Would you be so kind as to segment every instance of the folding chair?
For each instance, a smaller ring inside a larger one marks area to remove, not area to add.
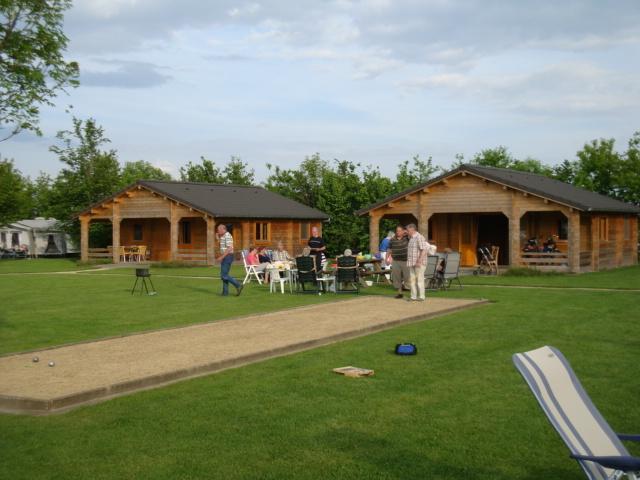
[[[432,290],[436,290],[442,287],[442,280],[437,274],[437,268],[440,262],[440,257],[437,255],[427,255],[427,261],[425,271],[425,284],[427,289]]]
[[[461,289],[463,288],[459,277],[460,255],[459,251],[446,254],[445,260],[445,267],[442,280],[445,288],[450,288],[452,282],[457,281]]]
[[[309,256],[301,256],[296,258],[297,278],[297,284],[301,289],[303,293],[320,293],[320,286],[318,280],[317,272],[315,264],[315,257]],[[306,284],[312,284],[315,288],[308,291],[305,287]]]
[[[577,460],[589,480],[617,480],[626,475],[627,479],[636,480],[640,479],[640,458],[631,456],[620,440],[640,442],[640,435],[615,434],[592,402],[566,359],[561,352],[552,347],[545,346],[534,350],[513,355],[513,362],[531,390],[548,419],[570,451],[570,457]]]
[[[493,271],[497,276],[499,272],[498,263],[498,259],[500,247],[495,245],[491,247],[491,258],[489,261],[489,265],[492,271]]]
[[[246,274],[243,281],[243,285],[251,282],[251,278],[254,277],[261,286],[262,283],[262,277],[264,276],[264,272],[258,271],[257,272],[256,265],[249,265],[246,258],[248,254],[247,250],[242,250],[241,253],[242,258]]]
[[[337,268],[335,277],[336,279],[336,293],[359,293],[359,269],[357,259],[355,256],[339,256],[337,259]],[[344,288],[345,286],[350,284],[353,288]]]

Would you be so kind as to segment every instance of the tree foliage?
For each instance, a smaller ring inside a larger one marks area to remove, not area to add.
[[[429,179],[438,169],[433,166],[431,160],[423,161],[417,156],[410,161],[400,163],[396,177],[391,179],[382,175],[379,169],[371,167],[362,168],[359,164],[343,160],[325,161],[317,154],[305,159],[298,168],[284,169],[268,164],[269,174],[264,187],[327,213],[331,220],[323,226],[325,240],[330,253],[338,253],[347,247],[354,249],[367,249],[369,244],[368,221],[367,217],[355,217],[354,212],[387,196]]]
[[[4,160],[0,159],[0,225],[4,225],[12,222],[30,216],[32,205],[30,193],[31,193],[29,179],[22,176],[22,174],[15,168],[12,160]]]
[[[165,172],[161,169],[144,160],[140,160],[133,162],[126,162],[120,173],[120,179],[119,183],[121,188],[123,188],[134,183],[139,180],[173,180],[170,174]]]
[[[190,162],[186,165],[180,168],[180,176],[182,181],[198,182],[220,184],[250,185],[254,183],[255,179],[255,173],[253,169],[250,169],[248,164],[244,162],[238,157],[232,156],[228,163],[222,169],[217,166],[214,161],[207,159],[202,155],[199,163]]]
[[[488,148],[477,152],[469,163],[475,165],[510,169],[549,176],[553,176],[553,169],[543,163],[539,160],[529,157],[522,159],[518,159],[513,156],[505,146],[500,146],[493,148]],[[458,162],[453,165],[458,166],[464,163],[463,156],[457,156]]]
[[[628,143],[626,151],[618,152],[615,147],[615,139],[596,139],[587,143],[576,154],[577,159],[572,161],[566,160],[554,169],[556,178],[586,189],[624,201],[640,205],[640,130],[633,134]]]
[[[71,0],[0,0],[0,129],[10,129],[7,133],[0,135],[0,141],[9,138],[22,130],[30,130],[40,134],[39,123],[39,110],[42,105],[52,105],[52,99],[66,87],[78,85],[79,68],[77,62],[67,62],[63,55],[66,49],[68,40],[62,29],[64,12],[71,6]]]

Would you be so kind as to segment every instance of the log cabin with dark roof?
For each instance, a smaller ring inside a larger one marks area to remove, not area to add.
[[[329,217],[324,213],[278,194],[257,186],[223,185],[203,183],[140,180],[110,197],[88,208],[78,215],[81,227],[81,259],[85,261],[91,258],[112,258],[115,264],[127,259],[126,251],[144,250],[146,258],[152,261],[173,261],[208,264],[214,264],[217,253],[216,225],[222,223],[230,228],[234,237],[236,253],[252,245],[272,248],[280,240],[292,256],[298,254],[306,244],[313,226],[320,228]],[[97,222],[110,223],[112,230],[111,246],[90,245],[90,227]]]
[[[512,170],[472,165],[463,165],[447,173],[387,198],[357,212],[370,218],[370,247],[372,252],[376,251],[379,243],[379,227],[381,219],[391,219],[403,224],[415,222],[420,232],[438,246],[439,252],[446,248],[461,252],[462,266],[473,266],[477,264],[477,250],[480,245],[499,246],[499,264],[517,267],[532,267],[544,270],[577,272],[598,270],[636,264],[638,260],[638,217],[640,209],[636,206],[540,175]],[[553,237],[558,251],[552,254],[525,252],[524,247],[532,238],[541,243]]]

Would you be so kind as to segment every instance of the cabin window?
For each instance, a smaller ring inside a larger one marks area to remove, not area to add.
[[[303,240],[308,240],[310,235],[310,223],[308,222],[301,222],[300,225],[300,239]]]
[[[623,237],[625,241],[631,240],[631,220],[629,217],[625,217],[624,220],[624,224]]]
[[[191,222],[187,221],[183,221],[182,223],[181,221],[181,243],[184,244],[191,244]]]
[[[608,218],[604,217],[601,217],[599,221],[599,240],[602,241],[608,241],[609,237],[609,231]]]
[[[133,237],[134,241],[139,241],[143,240],[143,229],[142,224],[134,224],[133,233]]]
[[[256,222],[255,227],[255,241],[270,241],[270,224],[263,222]]]
[[[560,240],[567,240],[568,238],[568,220],[565,218],[563,218],[558,220],[557,228],[559,241]]]
[[[12,233],[12,238],[11,243],[12,247],[18,247],[19,245],[19,233],[15,232]]]
[[[3,231],[0,235],[0,243],[3,248],[6,248],[6,233],[4,232]]]

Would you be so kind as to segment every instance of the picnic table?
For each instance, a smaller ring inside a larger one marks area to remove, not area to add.
[[[360,272],[360,277],[378,276],[378,278],[382,277],[387,284],[391,284],[391,280],[386,276],[391,272],[385,271],[382,267],[382,260],[377,258],[373,258],[367,259],[358,260],[358,264]],[[365,265],[373,265],[373,270],[368,270]]]

